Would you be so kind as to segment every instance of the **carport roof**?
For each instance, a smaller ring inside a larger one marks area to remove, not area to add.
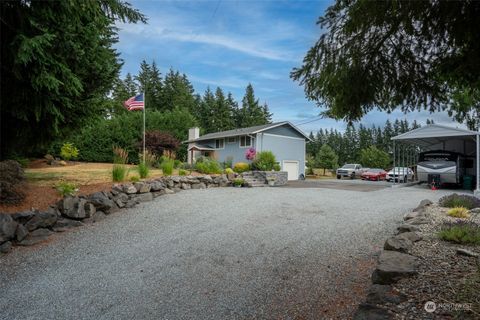
[[[480,135],[480,132],[472,131],[470,130],[452,127],[436,124],[430,124],[399,135],[391,138],[392,140],[401,142],[423,146],[428,146],[433,145],[449,140],[453,139],[473,141],[475,140],[475,136]]]

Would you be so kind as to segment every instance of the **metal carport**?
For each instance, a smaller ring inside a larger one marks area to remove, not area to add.
[[[436,124],[430,124],[399,135],[392,138],[394,147],[394,165],[395,167],[396,153],[396,148],[395,143],[398,142],[413,147],[420,148],[424,151],[439,149],[458,152],[465,154],[475,154],[476,159],[475,163],[476,171],[476,188],[474,194],[480,198],[480,132],[452,127]]]

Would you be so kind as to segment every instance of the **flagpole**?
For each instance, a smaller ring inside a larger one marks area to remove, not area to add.
[[[146,89],[143,94],[144,95],[143,99],[144,97],[143,117],[143,162],[145,165],[145,122],[146,104]]]

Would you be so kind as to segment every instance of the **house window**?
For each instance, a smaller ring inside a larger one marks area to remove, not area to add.
[[[247,147],[251,147],[252,143],[252,138],[249,136],[241,136],[240,139],[240,147],[246,148]]]
[[[216,139],[215,142],[215,148],[218,149],[223,149],[224,147],[224,139]]]
[[[236,142],[236,138],[234,137],[230,137],[228,138],[227,139],[227,143],[232,144],[230,143],[235,143]]]

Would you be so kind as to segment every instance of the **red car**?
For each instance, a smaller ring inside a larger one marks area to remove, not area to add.
[[[369,169],[362,173],[361,178],[363,180],[378,181],[387,179],[386,178],[387,173],[386,171],[382,169],[378,169],[374,168],[375,169]]]

